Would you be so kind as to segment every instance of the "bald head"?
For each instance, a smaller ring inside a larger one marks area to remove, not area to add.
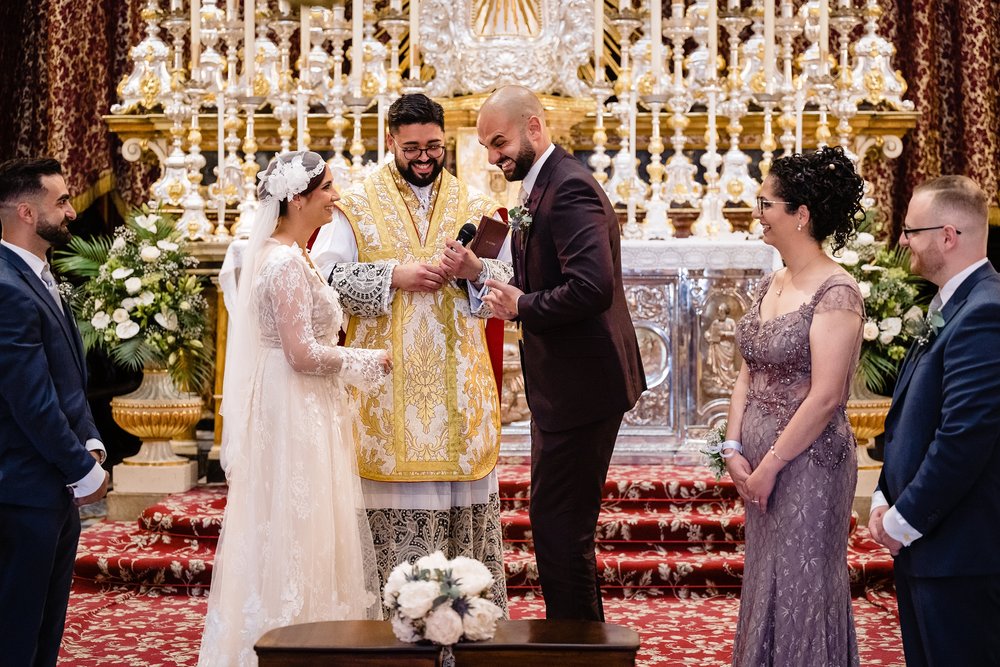
[[[494,92],[482,105],[477,121],[477,131],[480,143],[487,148],[489,162],[499,167],[508,181],[522,181],[534,163],[550,146],[551,142],[544,118],[544,111],[540,101],[530,90],[521,86],[506,86]]]

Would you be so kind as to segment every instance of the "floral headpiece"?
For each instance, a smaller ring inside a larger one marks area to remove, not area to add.
[[[293,196],[302,192],[307,188],[310,181],[327,166],[321,159],[313,169],[308,169],[303,165],[303,155],[298,155],[286,162],[278,158],[276,165],[267,172],[259,174],[258,177],[266,190],[268,196],[262,197],[261,202],[266,203],[275,197],[279,200],[290,201]]]

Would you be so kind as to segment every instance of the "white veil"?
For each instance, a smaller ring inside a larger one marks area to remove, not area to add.
[[[259,203],[239,274],[236,306],[230,317],[230,331],[226,348],[222,403],[220,413],[224,419],[220,459],[228,480],[234,470],[244,469],[246,452],[240,447],[247,442],[251,416],[248,409],[250,403],[251,379],[264,348],[261,344],[257,305],[253,295],[254,284],[267,252],[266,244],[277,227],[281,202],[305,190],[309,181],[327,166],[319,154],[308,151],[295,151],[275,155],[265,171],[258,175],[260,182],[257,189]],[[289,178],[289,165],[304,166],[304,182],[302,169],[295,174],[298,178]]]

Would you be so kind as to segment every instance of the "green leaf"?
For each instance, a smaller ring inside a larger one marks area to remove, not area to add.
[[[96,277],[100,268],[107,260],[111,245],[111,240],[106,237],[95,237],[91,239],[83,239],[79,237],[74,237],[65,248],[54,251],[52,264],[61,275],[91,278]]]

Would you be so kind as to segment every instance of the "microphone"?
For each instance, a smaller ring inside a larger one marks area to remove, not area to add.
[[[467,246],[474,237],[477,231],[477,226],[473,223],[469,222],[464,224],[458,233],[456,240],[460,242],[463,246]]]

